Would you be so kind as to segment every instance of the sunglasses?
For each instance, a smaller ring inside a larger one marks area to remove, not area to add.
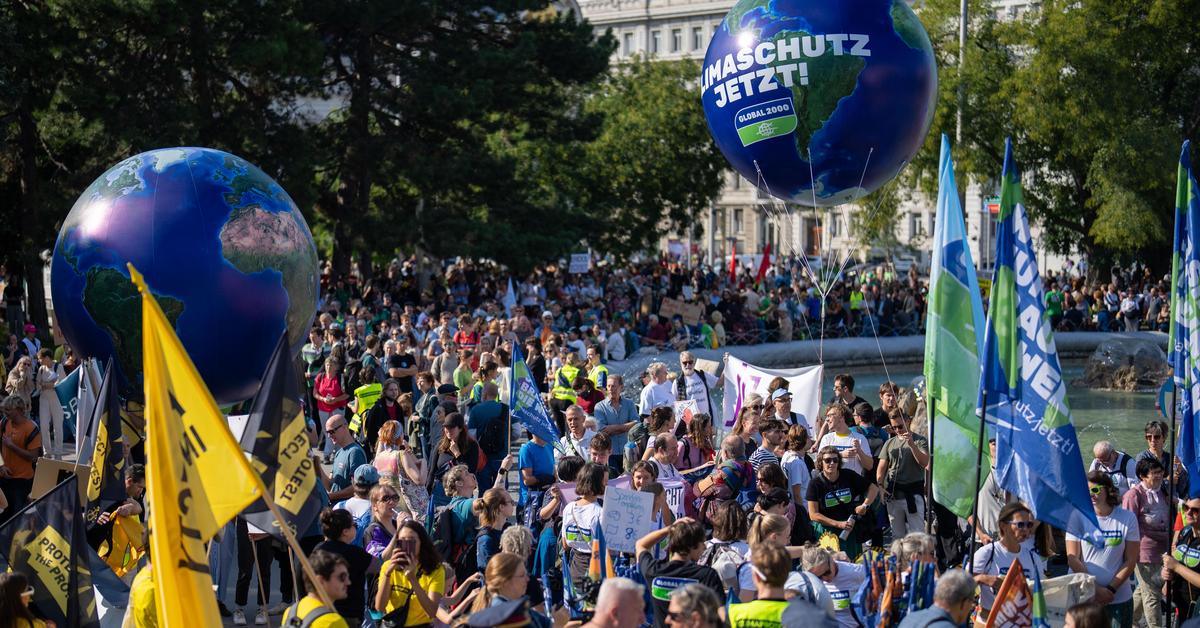
[[[1022,530],[1031,529],[1034,527],[1035,523],[1031,521],[1005,521],[1007,522],[1002,522],[1011,526],[1015,529]]]
[[[379,498],[378,502],[399,502],[399,496],[395,494],[392,494]]]
[[[694,365],[695,361],[693,360],[691,361],[681,361],[681,365],[685,366]]]
[[[1093,486],[1089,488],[1090,493],[1094,495],[1100,495],[1104,490],[1104,486]]]
[[[1146,440],[1161,440],[1165,437],[1161,434],[1146,434],[1145,436]]]
[[[833,457],[827,457],[829,458],[824,458],[820,461],[825,464],[835,464],[839,463],[841,459]]]
[[[1200,516],[1200,508],[1194,507],[1185,507],[1185,512],[1191,515]]]
[[[326,433],[330,435],[337,433],[342,428],[347,427],[344,425],[339,425],[327,430],[326,429]]]

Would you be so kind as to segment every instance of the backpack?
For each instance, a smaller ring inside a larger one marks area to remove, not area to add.
[[[508,423],[507,419],[508,409],[505,407],[500,415],[487,423],[478,431],[476,440],[482,452],[501,452],[505,449]]]
[[[302,619],[298,617],[299,607],[298,601],[287,608],[280,624],[285,627],[304,628],[310,628],[320,618],[327,615],[334,614],[334,611],[326,607],[322,606],[316,608],[311,611]]]
[[[362,368],[362,361],[349,361],[343,369],[341,383],[343,391],[353,391],[362,385],[360,379],[360,372]]]
[[[721,578],[723,586],[728,590],[738,589],[738,571],[742,564],[747,562],[744,556],[731,547],[731,542],[724,542],[713,540],[705,549],[698,560],[699,564],[714,569]]]
[[[458,529],[454,509],[448,504],[435,510],[433,529],[434,546],[454,569],[457,578],[461,581],[478,570],[476,546],[477,536],[470,536],[466,529]]]
[[[352,543],[353,545],[364,546],[365,532],[372,522],[372,514],[371,509],[367,509],[365,512],[354,519],[356,530],[356,536]],[[340,502],[336,507],[340,508],[344,502]]]

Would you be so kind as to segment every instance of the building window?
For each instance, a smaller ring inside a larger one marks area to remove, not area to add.
[[[683,47],[683,35],[681,29],[673,29],[671,33],[671,52],[676,53],[681,51]]]
[[[734,233],[741,234],[744,232],[743,219],[744,210],[740,208],[734,209]]]
[[[634,34],[628,32],[623,34],[623,53],[627,56],[632,55],[634,51]]]
[[[704,49],[704,31],[703,27],[692,27],[692,51],[698,51]]]
[[[829,226],[829,236],[835,238],[840,236],[841,226],[839,218],[836,213],[827,214],[827,222]]]
[[[651,43],[650,50],[651,54],[658,54],[661,50],[661,31],[655,30],[651,32]]]
[[[732,177],[732,190],[740,190],[742,177],[737,172],[731,173]]]
[[[909,220],[909,235],[910,239],[917,236],[919,232],[919,225],[918,214],[914,212],[910,212],[908,216]]]
[[[722,239],[727,231],[725,220],[726,217],[724,209],[716,209],[714,212],[714,229],[717,235]]]
[[[935,229],[935,224],[936,212],[929,212],[927,215],[927,223],[928,225],[926,233],[929,234],[933,234]]]

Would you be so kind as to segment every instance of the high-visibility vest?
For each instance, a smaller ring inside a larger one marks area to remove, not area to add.
[[[603,390],[606,386],[609,370],[607,366],[603,364],[600,364],[590,370],[588,377],[595,385],[599,389]],[[604,379],[604,383],[600,383],[601,375]]]
[[[356,408],[353,416],[349,424],[350,431],[357,434],[360,430],[364,419],[367,413],[375,404],[382,395],[383,389],[382,384],[378,383],[367,384],[354,389],[354,395],[356,399]]]
[[[729,618],[729,625],[734,627],[753,626],[781,626],[782,615],[789,602],[778,600],[756,600],[746,603],[729,605],[728,610]]]
[[[555,383],[551,393],[552,399],[560,399],[575,402],[577,397],[572,385],[580,370],[578,367],[565,364],[558,370],[555,379]]]

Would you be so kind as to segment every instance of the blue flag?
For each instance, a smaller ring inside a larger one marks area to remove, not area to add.
[[[1170,358],[1174,372],[1174,379],[1178,392],[1178,418],[1180,425],[1178,452],[1180,461],[1188,472],[1189,482],[1188,497],[1200,495],[1200,426],[1196,425],[1197,418],[1196,409],[1200,402],[1200,311],[1197,304],[1200,299],[1200,192],[1190,166],[1189,143],[1185,142],[1181,152],[1178,172],[1174,258],[1177,263],[1173,263],[1171,353]]]
[[[55,385],[55,392],[63,411],[63,430],[64,441],[73,441],[76,437],[76,430],[78,410],[78,398],[81,368],[77,368]]]
[[[532,376],[519,348],[514,345],[511,364],[509,404],[512,419],[526,426],[530,432],[557,447],[561,436],[542,399]]]
[[[1064,382],[1051,328],[1045,315],[1043,286],[1037,266],[1018,173],[1008,139],[1003,169],[995,268],[986,327],[981,393],[986,394],[987,420],[993,423],[997,444],[996,478],[998,485],[1016,495],[1030,507],[1035,518],[1085,539],[1099,539],[1099,529],[1089,492],[1075,428],[1071,421]]]

